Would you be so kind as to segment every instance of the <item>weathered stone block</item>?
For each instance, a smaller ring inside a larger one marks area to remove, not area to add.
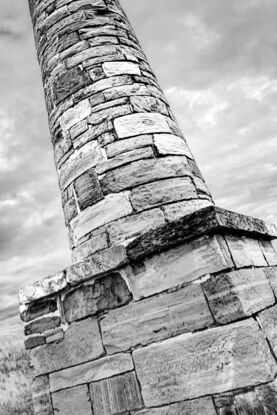
[[[188,146],[185,140],[181,137],[170,134],[155,134],[154,137],[154,141],[155,147],[159,155],[183,155],[192,158],[192,155]]]
[[[261,240],[260,243],[263,254],[269,266],[272,266],[277,265],[277,254],[271,242],[272,241]]]
[[[159,408],[153,409],[147,409],[131,414],[133,415],[137,414],[138,415],[217,415],[211,398],[207,397],[208,398],[203,398],[195,400],[184,402],[174,404]]]
[[[138,212],[152,207],[180,200],[197,198],[197,193],[194,185],[190,177],[179,177],[181,178],[176,178],[164,180],[161,180],[138,187],[131,191],[131,195],[130,200],[134,209]]]
[[[63,206],[65,220],[65,224],[68,225],[74,217],[76,217],[78,213],[77,205],[75,197],[72,197],[66,201]]]
[[[277,307],[276,305],[274,306],[269,308],[265,310],[258,314],[258,321],[266,336],[274,352],[276,357],[277,357]],[[266,303],[265,306],[266,308]]]
[[[230,390],[268,382],[274,378],[276,373],[276,364],[266,342],[255,321],[251,319],[223,327],[207,330],[200,333],[183,335],[134,351],[133,356],[138,379],[141,385],[143,398],[147,407],[164,405],[181,400],[191,399],[212,394],[221,393]]]
[[[267,266],[259,241],[251,238],[244,238],[232,236],[226,236],[225,238],[230,250],[235,264],[237,268],[241,268],[247,266]]]
[[[29,335],[37,333],[44,333],[45,331],[55,329],[55,328],[60,326],[61,322],[61,318],[58,316],[51,316],[49,317],[43,317],[27,324],[24,328],[25,335]]]
[[[249,316],[275,303],[275,299],[269,283],[262,269],[256,269],[244,269],[237,271],[210,277],[203,283],[203,287],[216,321],[222,324],[237,320],[246,316]]]
[[[88,385],[83,385],[63,390],[53,393],[52,392],[53,407],[55,411],[55,414],[66,415],[92,415],[92,411],[91,404],[89,396]]]
[[[158,180],[175,177],[184,176],[189,176],[190,174],[186,160],[179,157],[167,157],[167,158],[144,160],[138,161],[106,173],[101,182],[104,193],[110,193],[117,192],[151,182]]]
[[[149,114],[143,113],[138,114],[134,114],[125,116],[119,118],[114,121],[115,129],[119,138],[125,138],[139,135],[140,134],[165,133],[171,133],[170,128],[167,121],[167,117],[164,116],[158,113],[153,113]]]
[[[49,388],[50,387],[49,383],[49,379],[48,376],[39,376],[34,379],[32,383],[32,395],[35,415],[52,415],[54,414],[52,404]]]
[[[47,299],[32,303],[23,308],[20,315],[22,321],[27,322],[31,321],[44,315],[49,313],[54,312],[57,310],[57,300],[54,298],[47,298]]]
[[[138,113],[148,112],[152,113],[153,112],[164,114],[164,115],[168,115],[168,109],[165,103],[158,98],[159,99],[149,96],[131,96],[130,100],[132,106],[134,110],[134,112],[140,112]]]
[[[73,126],[70,130],[70,136],[73,141],[83,133],[87,131],[88,127],[87,121],[83,120]]]
[[[101,46],[91,47],[83,51],[82,51],[67,59],[67,67],[70,68],[74,67],[88,60],[88,59],[106,55],[115,54],[117,51],[116,45],[107,45],[103,46],[104,45]]]
[[[255,389],[257,395],[260,401],[261,402],[262,402],[265,413],[265,415],[276,415],[277,401],[277,382],[275,379],[275,381],[265,385],[261,385],[256,388]]]
[[[70,69],[63,73],[58,76],[55,80],[53,87],[54,96],[57,103],[63,100],[67,97],[73,93],[86,86],[90,83],[90,78],[87,73],[83,71],[79,66],[74,68]]]
[[[60,118],[59,120],[62,128],[65,132],[79,122],[83,120],[89,116],[91,112],[91,108],[89,100],[83,100],[72,108],[68,109]]]
[[[123,305],[129,302],[133,298],[125,282],[122,278],[119,273],[115,273],[94,281],[90,284],[85,285],[74,290],[65,295],[63,302],[64,312],[66,320],[70,322],[78,320],[91,315],[94,315],[100,312],[109,310]]]
[[[86,241],[72,250],[72,262],[74,263],[82,261],[95,253],[103,250],[108,248],[109,246],[108,236],[106,232],[102,233],[98,234],[100,235],[92,236]]]
[[[132,62],[128,62],[121,61],[117,62],[106,62],[102,65],[104,72],[108,78],[109,77],[119,75],[129,74],[132,75],[141,75],[141,72],[138,64]]]
[[[149,230],[165,224],[165,221],[163,213],[160,209],[152,209],[154,210],[147,211],[140,214],[128,216],[126,218],[120,219],[107,225],[107,230],[111,244],[117,245],[121,244],[126,245],[133,239],[138,236],[149,231]]]
[[[77,240],[95,229],[113,221],[128,215],[132,213],[133,210],[129,200],[129,192],[123,192],[118,194],[112,194],[105,197],[105,199],[92,206],[88,208],[77,216],[71,223],[74,235]]]
[[[106,150],[105,148],[108,158],[114,157],[124,153],[148,146],[150,146],[153,144],[153,140],[152,135],[142,135],[128,139],[117,141],[107,145]]]
[[[121,105],[105,109],[95,112],[94,111],[88,119],[88,123],[92,125],[96,125],[106,121],[111,121],[116,118],[119,117],[123,116],[132,112],[132,109],[129,104],[125,104],[127,105]]]
[[[222,236],[216,236],[212,237],[203,237],[188,243],[179,246],[144,261],[145,269],[141,273],[137,273],[128,277],[131,290],[136,299],[143,298],[192,281],[200,277],[210,273],[214,273],[232,267],[232,263],[230,258],[224,248],[224,242]]]
[[[121,75],[123,76],[118,76],[106,78],[100,80],[87,87],[81,91],[80,92],[81,97],[89,97],[97,93],[102,92],[111,88],[117,87],[123,85],[131,85],[133,82],[132,78],[128,75]],[[78,93],[76,95],[78,98]]]
[[[265,413],[263,403],[259,399],[255,391],[254,390],[234,395],[231,393],[217,397],[215,397],[215,403],[220,415],[235,415],[239,414],[246,415],[267,415],[267,411]]]
[[[114,415],[127,412],[131,410],[140,409],[143,405],[139,387],[134,371],[123,375],[118,376],[105,380],[100,381],[95,383],[91,383],[90,388],[91,399],[94,413],[94,415]]]
[[[85,210],[88,207],[98,202],[104,198],[98,177],[93,168],[92,168],[77,178],[74,182],[74,187],[79,207],[81,211]]]
[[[164,294],[134,303],[109,312],[100,322],[104,346],[109,354],[129,349],[138,345],[145,345],[187,332],[191,332],[212,325],[214,320],[209,310],[203,293],[199,285],[191,285],[178,291]]]
[[[188,200],[179,202],[164,206],[163,208],[165,215],[166,219],[169,221],[174,221],[202,209],[213,205],[213,203],[209,201],[203,200],[196,199],[192,200]]]
[[[51,391],[55,391],[72,387],[81,384],[95,382],[101,380],[133,370],[133,362],[130,354],[125,354],[119,353],[119,354],[102,358],[92,362],[90,362],[67,369],[50,374],[50,385]]]
[[[104,352],[103,348],[97,320],[91,318],[77,323],[71,324],[65,334],[64,340],[59,343],[51,343],[31,350],[31,361],[37,375],[49,373],[89,361],[100,357]]]
[[[24,340],[24,345],[27,350],[32,349],[39,346],[43,345],[46,343],[46,339],[45,336],[37,335],[38,336],[33,336],[29,337]]]
[[[141,96],[144,95],[149,95],[149,92],[146,86],[142,84],[137,83],[137,84],[126,85],[122,86],[113,87],[104,91],[104,96],[107,101],[113,100],[116,99],[123,97],[127,97],[137,95]]]

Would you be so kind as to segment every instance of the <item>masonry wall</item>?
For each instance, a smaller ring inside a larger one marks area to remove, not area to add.
[[[41,66],[52,140],[66,223],[68,229],[74,262],[110,246],[126,242],[141,233],[213,203],[207,187],[146,58],[124,13],[116,0],[30,0],[30,5],[39,60]]]

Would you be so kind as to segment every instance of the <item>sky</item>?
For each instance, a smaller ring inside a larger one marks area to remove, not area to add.
[[[276,30],[277,0],[121,0],[147,56],[169,101],[218,206],[277,223],[277,164],[276,159],[277,137],[277,34]],[[26,0],[0,0],[0,341],[8,335],[9,326],[18,327],[18,306],[17,293],[20,287],[60,270],[71,263],[52,151],[39,69],[36,59],[31,23]]]

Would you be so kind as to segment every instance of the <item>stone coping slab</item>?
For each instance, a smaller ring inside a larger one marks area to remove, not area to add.
[[[84,261],[76,263],[61,272],[51,275],[20,290],[19,295],[20,304],[24,305],[59,292],[63,290],[67,287],[71,287],[79,284],[91,278],[95,278],[113,271],[126,265],[131,262],[136,262],[172,248],[183,243],[203,235],[218,233],[228,233],[256,237],[269,240],[277,239],[277,227],[273,224],[267,223],[262,220],[236,213],[220,208],[214,206],[210,206],[173,222],[160,226],[154,230],[149,231],[131,242],[126,247],[119,245],[94,254]]]

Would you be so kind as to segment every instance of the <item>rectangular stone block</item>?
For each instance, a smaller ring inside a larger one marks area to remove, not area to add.
[[[42,317],[25,325],[24,330],[25,335],[29,335],[37,333],[43,333],[49,330],[55,329],[61,325],[61,318],[58,316],[52,316],[54,315],[46,317]]]
[[[126,104],[127,105],[121,105],[101,110],[96,112],[92,112],[92,113],[88,119],[88,123],[92,125],[96,125],[106,121],[111,121],[116,118],[128,114],[132,113],[132,109],[130,105]]]
[[[260,243],[263,254],[269,266],[272,266],[277,265],[277,254],[275,250],[271,241],[261,240]]]
[[[89,361],[100,357],[104,352],[99,329],[98,323],[96,319],[89,318],[80,322],[71,324],[65,333],[65,336],[63,341],[59,343],[51,343],[31,350],[31,361],[37,375],[49,373]],[[83,347],[79,347],[81,343]]]
[[[76,218],[72,220],[71,224],[76,241],[78,240],[93,230],[98,228],[115,220],[119,219],[132,213],[133,210],[129,200],[129,192],[123,192],[118,194],[113,194],[106,196],[103,200],[92,206],[88,208],[77,216]]]
[[[149,230],[165,224],[165,221],[163,213],[160,209],[154,209],[149,211],[141,213],[142,214],[132,215],[127,217],[113,222],[107,226],[107,231],[109,235],[109,239],[112,245],[115,244],[115,245],[120,244],[124,245],[128,244],[131,240],[140,235],[149,231]]]
[[[188,200],[179,202],[164,206],[163,208],[165,215],[166,219],[170,222],[171,222],[184,217],[184,216],[189,215],[197,211],[213,205],[213,203],[209,201],[197,199],[193,199],[195,200]]]
[[[135,63],[131,62],[128,62],[120,61],[118,62],[106,62],[102,65],[104,72],[105,73],[107,77],[119,75],[129,74],[132,75],[141,75],[141,73],[139,65]]]
[[[153,144],[153,140],[152,135],[141,135],[139,136],[114,142],[108,145],[107,144],[106,150],[105,148],[108,158],[114,157],[124,153],[148,146],[150,146]]]
[[[143,405],[143,404],[138,383],[134,371],[123,375],[118,376],[105,380],[94,383],[91,383],[90,388],[91,399],[94,413],[94,415],[114,415],[132,410],[140,409]]]
[[[153,113],[149,114],[143,113],[134,114],[121,117],[115,120],[114,123],[117,134],[120,139],[139,135],[140,134],[165,133],[171,133],[170,128],[167,121],[167,117],[164,116],[158,113]]]
[[[269,308],[265,310],[258,314],[258,321],[269,342],[276,357],[277,357],[277,307],[276,305],[274,306]]]
[[[275,303],[275,299],[270,284],[261,268],[253,269],[245,269],[215,276],[212,276],[203,283],[203,288],[209,302],[210,308],[217,322],[224,324],[228,323],[253,314]]]
[[[91,112],[91,107],[89,101],[90,100],[83,100],[72,108],[68,109],[59,119],[62,130],[66,132],[68,130],[76,124],[89,116]]]
[[[50,374],[50,387],[52,392],[68,388],[82,384],[94,382],[98,381],[128,372],[134,370],[133,362],[130,354],[125,354],[121,353],[116,355],[102,358],[92,362],[90,362],[67,369]]]
[[[195,280],[200,277],[210,273],[214,273],[232,267],[232,262],[224,248],[224,242],[222,236],[214,236],[212,237],[203,237],[188,243],[184,244],[146,260],[144,262],[145,269],[135,275],[130,275],[128,279],[132,293],[136,299],[150,296],[154,294]]]
[[[115,54],[117,51],[116,45],[109,45],[103,46],[104,45],[101,46],[91,47],[81,52],[80,52],[69,58],[68,58],[66,63],[68,68],[71,68],[76,66],[80,64],[89,59],[106,55]]]
[[[208,398],[202,398],[195,400],[184,402],[174,404],[158,408],[148,409],[143,410],[132,414],[133,415],[188,415],[217,415],[211,398],[207,397]]]
[[[88,74],[83,71],[79,66],[74,68],[70,69],[65,72],[60,74],[55,80],[53,86],[54,96],[57,103],[63,100],[71,94],[88,85],[90,81]]]
[[[106,232],[105,232],[98,235],[90,237],[89,240],[78,246],[73,250],[72,251],[72,259],[73,263],[79,262],[83,260],[97,252],[101,251],[108,248],[109,246],[108,240],[108,236]]]
[[[227,236],[226,234],[225,238],[230,250],[235,264],[237,268],[241,268],[247,266],[267,266],[259,241],[251,238],[245,238],[233,236]]]
[[[135,84],[121,86],[113,87],[104,91],[104,96],[107,101],[113,100],[116,99],[123,97],[127,97],[137,95],[141,96],[144,95],[149,95],[149,92],[146,86],[142,84],[138,83],[133,83]]]
[[[22,321],[24,322],[28,322],[47,314],[54,312],[57,310],[57,299],[53,298],[46,298],[45,300],[41,300],[22,307],[20,307],[20,316]]]
[[[75,193],[78,203],[79,209],[82,211],[88,207],[98,202],[104,198],[98,177],[93,168],[91,168],[83,174],[78,177],[74,182]]]
[[[134,351],[133,356],[138,379],[142,388],[142,395],[146,406],[151,407],[164,405],[183,400],[196,398],[212,394],[216,394],[235,389],[269,382],[276,376],[276,363],[262,334],[254,320],[248,319],[228,326],[211,329],[195,334],[186,334]]]
[[[154,137],[154,144],[157,151],[159,155],[183,155],[189,157],[189,158],[193,158],[193,157],[189,148],[185,140],[182,138],[178,136],[171,134],[155,134]]]
[[[175,292],[164,294],[130,304],[121,308],[110,311],[100,322],[104,346],[109,354],[129,349],[138,345],[145,345],[187,332],[191,332],[212,325],[214,320],[209,310],[203,293],[200,286],[192,284],[191,285]]]
[[[34,415],[54,415],[52,404],[50,392],[49,377],[47,376],[39,376],[34,379],[32,383],[32,396],[34,411]]]
[[[176,201],[186,199],[190,199],[197,198],[197,193],[194,185],[190,177],[181,177],[177,178],[169,179],[165,180],[161,180],[138,187],[132,190],[130,199],[133,207],[138,212],[155,206],[162,205]]]
[[[149,96],[132,96],[130,99],[134,112],[144,113],[145,112],[153,112],[160,113],[165,115],[169,115],[168,108],[164,102],[158,98],[156,98]]]
[[[124,75],[120,76],[112,77],[102,79],[83,89],[80,93],[83,98],[87,97],[91,97],[91,96],[100,92],[102,92],[111,88],[116,87],[123,85],[131,85],[133,82],[132,78],[128,75]],[[103,46],[99,48],[103,49]],[[78,93],[75,95],[78,96]]]
[[[107,311],[126,304],[133,298],[125,282],[119,273],[113,273],[108,276],[93,281],[65,294],[63,301],[63,306],[65,318],[68,322],[70,322],[82,319],[88,316],[91,316],[104,311]]]
[[[52,394],[53,406],[56,414],[63,415],[92,415],[92,409],[90,400],[89,396],[88,385],[83,385],[72,388],[59,391]]]
[[[179,157],[168,157],[158,159],[142,160],[138,161],[109,172],[107,172],[101,181],[102,187],[105,194],[118,192],[127,189],[158,180],[175,177],[186,176],[190,176],[190,171],[186,160]]]
[[[264,269],[264,272],[270,283],[272,289],[276,298],[277,298],[277,267],[269,267]]]

